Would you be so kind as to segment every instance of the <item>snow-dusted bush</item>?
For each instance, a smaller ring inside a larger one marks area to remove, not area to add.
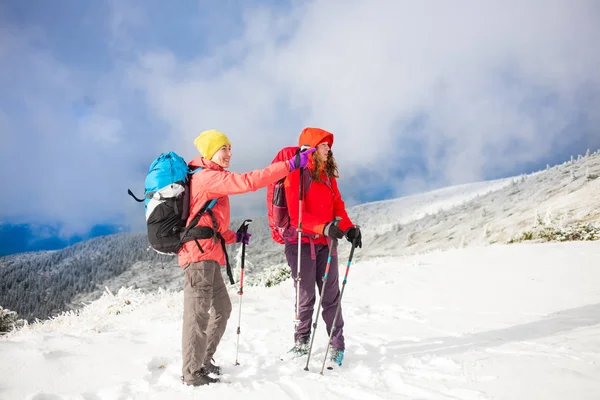
[[[555,224],[538,224],[531,230],[526,231],[510,239],[507,243],[516,243],[530,240],[549,241],[587,241],[600,240],[600,224],[590,223],[577,223],[565,227]]]
[[[4,308],[0,306],[0,335],[4,333],[8,332],[14,329],[20,328],[25,325],[25,320],[19,319],[17,313],[13,311]]]
[[[250,284],[255,285],[270,287],[275,286],[291,277],[291,270],[288,265],[282,264],[284,265],[275,265],[264,269],[264,271],[259,275],[261,276],[254,278]]]

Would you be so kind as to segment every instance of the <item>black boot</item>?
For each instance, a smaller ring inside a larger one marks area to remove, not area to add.
[[[212,383],[218,383],[219,379],[209,377],[207,373],[204,369],[202,369],[199,371],[194,372],[193,376],[191,381],[185,382],[187,385],[198,386],[206,385]]]
[[[214,363],[210,362],[209,363],[202,365],[204,366],[200,369],[204,371],[205,371],[206,374],[210,374],[221,375],[221,367],[213,364]]]

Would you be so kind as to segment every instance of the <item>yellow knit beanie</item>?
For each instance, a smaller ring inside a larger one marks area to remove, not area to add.
[[[194,141],[194,143],[201,155],[206,159],[210,160],[213,156],[222,146],[227,145],[231,145],[230,141],[225,134],[219,131],[213,129],[202,132]]]

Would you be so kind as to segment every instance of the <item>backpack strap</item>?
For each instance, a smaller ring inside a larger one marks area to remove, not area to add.
[[[201,253],[205,253],[204,252],[197,239],[207,239],[212,238],[216,241],[220,241],[222,249],[226,259],[227,274],[231,285],[235,283],[232,272],[226,247],[226,243],[224,238],[218,231],[218,224],[212,210],[218,199],[213,199],[206,202],[189,224],[181,235],[180,246],[184,243],[189,241],[194,240]],[[212,227],[202,226],[197,226],[201,217],[206,212],[208,212],[212,221]],[[202,166],[188,173],[191,175],[203,169]]]
[[[128,194],[132,197],[138,202],[144,202],[144,199],[140,199],[134,195],[132,191],[129,188],[128,190]]]
[[[228,253],[226,249],[226,243],[224,238],[221,234],[217,232],[216,234],[220,239],[222,249],[226,259],[226,269],[229,280],[232,285],[235,283],[232,272],[231,266],[229,260]]]
[[[226,248],[226,243],[224,238],[218,231],[218,224],[212,210],[218,199],[214,199],[205,203],[205,204],[196,215],[190,223],[190,224],[181,235],[180,245],[189,241],[195,241],[200,251],[204,254],[204,252],[197,239],[207,239],[212,238],[216,241],[220,242],[226,261],[226,268],[228,277],[231,284],[235,283],[233,276],[228,254]],[[212,222],[212,227],[204,226],[197,226],[201,216],[206,212],[210,215]]]
[[[219,240],[221,242],[221,246],[226,260],[226,269],[229,280],[232,285],[235,283],[233,276],[228,254],[226,247],[226,242],[224,238],[218,231],[218,225],[213,213],[211,209],[215,202],[216,204],[216,199],[214,199],[208,207],[206,211],[210,216],[213,224],[214,238],[215,240]]]
[[[188,234],[189,234],[190,230],[195,229],[201,217],[205,212],[210,211],[211,218],[213,221],[213,225],[215,232],[217,227],[216,221],[214,216],[210,210],[216,203],[217,199],[213,199],[208,201],[207,201],[194,217],[190,223],[180,235],[181,238],[180,243],[180,247],[184,242],[184,238],[189,238]],[[203,251],[199,245],[198,245],[202,253]],[[211,235],[207,237],[212,237]]]
[[[312,176],[309,170],[308,173],[303,175],[303,185],[304,191],[303,195],[305,198],[308,191],[310,188],[312,181]]]

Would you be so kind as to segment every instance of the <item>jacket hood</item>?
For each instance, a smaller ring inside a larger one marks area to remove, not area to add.
[[[299,139],[298,145],[300,146],[307,145],[311,147],[315,147],[322,142],[327,141],[332,148],[333,144],[334,136],[332,133],[322,129],[318,128],[306,127],[301,133]]]
[[[195,169],[199,168],[215,170],[222,170],[224,169],[212,161],[208,160],[201,156],[198,156],[189,162],[188,165],[192,170]]]

